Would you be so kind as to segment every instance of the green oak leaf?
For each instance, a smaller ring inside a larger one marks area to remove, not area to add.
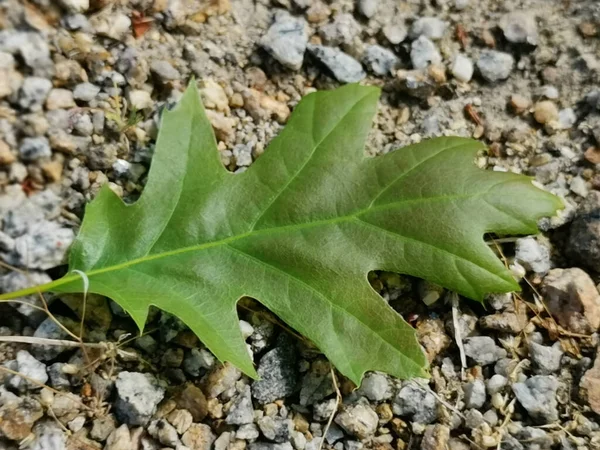
[[[562,205],[556,197],[534,187],[527,176],[478,170],[472,162],[483,145],[470,139],[447,137],[434,139],[378,157],[367,157],[363,150],[379,98],[378,88],[349,85],[335,90],[310,94],[300,102],[284,130],[271,143],[266,152],[244,173],[232,174],[222,166],[211,126],[206,116],[194,83],[190,85],[177,107],[164,115],[147,184],[137,203],[127,206],[106,186],[87,208],[81,229],[70,253],[69,274],[53,283],[0,297],[4,299],[39,291],[82,292],[82,277],[73,270],[84,272],[89,280],[89,292],[105,295],[121,305],[142,329],[151,304],[181,318],[219,359],[232,362],[250,376],[257,376],[239,328],[235,304],[243,296],[253,297],[318,346],[343,374],[359,385],[365,371],[379,370],[401,378],[427,375],[426,360],[412,328],[379,297],[366,280],[369,270],[393,271],[427,279],[478,301],[487,293],[517,290],[519,286],[483,240],[484,233],[523,234],[536,232],[536,219],[553,214]]]

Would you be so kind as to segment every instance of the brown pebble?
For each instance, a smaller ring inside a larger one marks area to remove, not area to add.
[[[597,35],[598,33],[598,28],[594,23],[590,22],[584,22],[579,25],[579,30],[581,34],[585,37],[593,37]]]
[[[510,99],[510,106],[516,114],[520,114],[524,112],[528,108],[529,108],[531,103],[529,99],[519,94],[513,94]]]
[[[15,155],[11,152],[9,146],[4,141],[0,139],[0,165],[8,165],[14,162],[16,159]]]
[[[192,415],[194,419],[194,422],[200,422],[205,418],[208,412],[206,398],[201,390],[190,382],[177,397],[176,401],[178,408],[188,410]]]
[[[591,146],[587,149],[584,154],[586,160],[591,163],[594,164],[600,164],[600,148]]]
[[[539,102],[535,106],[534,113],[534,117],[537,122],[541,124],[545,124],[558,119],[558,109],[554,103],[548,100]]]

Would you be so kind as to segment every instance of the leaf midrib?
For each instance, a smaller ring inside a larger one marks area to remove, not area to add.
[[[195,251],[200,251],[225,245],[247,238],[275,233],[288,232],[347,222],[365,223],[361,220],[357,221],[362,216],[375,211],[380,211],[416,203],[421,203],[431,201],[448,201],[481,197],[489,193],[491,189],[482,192],[473,194],[447,195],[437,196],[415,199],[409,199],[373,206],[358,210],[351,214],[339,217],[276,227],[253,230],[240,234],[213,241],[154,254],[148,255],[122,263],[86,272],[86,276],[90,277],[127,268],[131,266],[159,259]],[[503,278],[470,260],[429,243],[395,233],[400,238],[409,239],[434,248],[440,251],[465,261],[505,281]],[[76,280],[80,279],[80,275],[69,275],[37,288],[39,289],[27,293],[34,293],[40,291],[47,291]],[[29,289],[18,291],[23,293]],[[5,297],[1,294],[0,299]]]

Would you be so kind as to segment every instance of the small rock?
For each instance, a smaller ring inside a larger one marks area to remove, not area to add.
[[[469,429],[475,429],[481,426],[485,421],[483,414],[479,410],[475,409],[471,409],[466,412],[465,417],[465,426]]]
[[[226,362],[215,367],[210,373],[204,383],[206,393],[209,398],[214,398],[234,386],[235,382],[241,377],[241,371],[231,364]]]
[[[150,65],[150,69],[153,74],[157,76],[160,81],[164,83],[179,80],[181,76],[178,70],[173,67],[168,61],[162,60],[154,60]]]
[[[75,100],[81,100],[79,101],[89,102],[95,99],[100,92],[100,87],[88,82],[84,82],[76,85],[73,92],[73,96]]]
[[[193,423],[193,418],[192,414],[188,411],[183,409],[176,409],[169,414],[167,418],[169,422],[177,431],[177,433],[181,435],[185,433]]]
[[[433,422],[437,417],[437,401],[435,397],[432,393],[413,382],[407,382],[400,390],[394,399],[393,406],[393,413],[402,416],[409,416],[415,423],[426,424]]]
[[[64,8],[71,12],[78,13],[85,12],[89,9],[90,5],[89,0],[60,0],[60,2]]]
[[[408,35],[407,27],[402,23],[398,23],[396,24],[390,24],[386,25],[383,29],[383,33],[385,37],[391,44],[395,45],[399,44],[405,40]]]
[[[558,120],[558,109],[554,103],[548,100],[539,102],[535,106],[534,113],[534,117],[537,122],[541,124],[546,124]]]
[[[76,106],[73,96],[72,90],[56,88],[51,90],[46,100],[46,107],[48,110],[65,109],[71,108]]]
[[[494,395],[496,393],[501,391],[508,383],[508,379],[504,376],[500,374],[494,374],[487,382],[487,390],[490,396]]]
[[[537,274],[545,274],[551,269],[550,252],[547,246],[541,245],[535,238],[530,236],[530,237],[521,238],[516,240],[515,258],[519,263],[529,271],[533,271]]]
[[[57,424],[55,420],[50,419],[45,421],[39,422],[36,424],[33,430],[34,437],[33,441],[29,443],[28,450],[65,450],[66,446],[67,436],[61,427]]]
[[[560,342],[556,342],[553,346],[544,346],[535,342],[529,342],[529,353],[532,360],[538,368],[540,374],[549,374],[557,372],[560,368],[560,365],[563,354]]]
[[[473,336],[465,339],[464,344],[465,354],[472,359],[478,364],[484,366],[493,363],[506,356],[506,351],[503,349],[497,346],[492,338],[488,336]]]
[[[295,392],[298,384],[296,361],[296,354],[292,343],[287,340],[283,339],[276,348],[268,352],[260,359],[257,371],[260,379],[254,382],[252,386],[252,395],[259,403],[263,404],[287,397]]]
[[[272,443],[258,442],[254,442],[249,445],[249,450],[293,450],[292,446],[289,442],[283,443]],[[319,440],[320,443],[320,438],[314,438],[313,440]],[[313,449],[314,450],[318,450],[318,445]],[[305,450],[309,450],[308,445],[307,445]]]
[[[284,66],[292,70],[298,70],[301,68],[308,40],[308,36],[305,29],[306,27],[304,20],[296,18],[285,12],[278,12],[275,16],[275,21],[270,27],[265,35],[261,38],[260,45],[276,59],[280,63]]]
[[[434,43],[425,36],[420,36],[419,38],[412,42],[410,56],[412,64],[415,69],[423,69],[432,64],[439,64],[442,62],[442,58]]]
[[[23,390],[26,389],[39,389],[48,381],[48,377],[46,369],[46,365],[34,358],[30,353],[25,350],[19,350],[16,355],[17,371],[32,380],[32,381],[27,380],[15,375],[10,378],[9,385],[14,388]]]
[[[389,383],[386,375],[382,373],[372,372],[366,375],[363,379],[360,387],[358,393],[365,396],[371,401],[378,402],[391,398],[392,395]]]
[[[450,437],[450,429],[448,426],[441,424],[437,424],[433,425],[429,425],[425,428],[425,432],[422,440],[420,450],[447,450]]]
[[[412,25],[410,32],[410,37],[414,39],[424,37],[433,40],[438,40],[442,38],[447,28],[447,23],[435,17],[424,17],[416,20]]]
[[[156,410],[157,405],[162,399],[164,395],[164,389],[158,385],[157,381],[152,375],[135,372],[121,372],[118,376],[116,381],[117,397],[115,404],[115,410],[120,420],[130,425],[142,426],[146,425]]]
[[[433,361],[437,355],[447,348],[452,342],[449,336],[444,331],[444,325],[441,319],[433,319],[427,318],[427,319],[420,321],[417,326],[417,337],[420,343],[424,348],[429,362]]]
[[[58,362],[53,364],[48,367],[47,372],[49,376],[50,386],[56,389],[62,389],[69,388],[71,384],[69,379],[64,370],[65,363]]]
[[[553,376],[538,375],[528,378],[525,382],[513,384],[512,388],[519,402],[528,412],[531,418],[542,424],[556,422],[558,417],[556,393],[559,385],[558,380]]]
[[[337,407],[337,403],[336,399],[326,399],[326,400],[313,404],[313,419],[317,421],[327,421],[335,411]]]
[[[48,318],[41,323],[34,332],[34,337],[38,338],[47,339],[65,340],[69,339],[68,333],[52,319]],[[68,347],[51,345],[36,345],[31,347],[33,354],[39,359],[43,361],[50,361],[68,349]],[[64,326],[68,328],[76,325],[75,321],[58,316],[55,318]]]
[[[205,79],[202,83],[200,90],[204,106],[209,109],[215,109],[222,112],[227,113],[229,112],[229,101],[225,92],[221,86],[212,79]]]
[[[131,90],[128,94],[128,101],[131,106],[137,110],[142,110],[151,108],[154,106],[154,102],[151,97],[150,93],[144,90]]]
[[[600,350],[596,356],[593,367],[586,371],[580,382],[580,386],[585,390],[585,397],[590,407],[596,414],[600,414]]]
[[[464,55],[459,53],[455,57],[451,67],[451,71],[453,76],[458,80],[464,82],[469,82],[473,76],[474,68],[473,64],[469,58]]]
[[[215,358],[208,350],[193,348],[185,355],[183,363],[183,369],[190,375],[196,377],[200,376],[202,370],[209,370],[215,365]]]
[[[26,77],[24,80],[20,91],[18,103],[23,108],[32,111],[38,111],[42,109],[42,106],[52,88],[52,82],[44,78],[36,77]]]
[[[514,58],[510,54],[493,50],[484,50],[477,61],[477,66],[482,76],[486,81],[493,82],[504,80],[508,78],[513,69],[515,63]]]
[[[506,14],[502,17],[499,25],[502,30],[505,37],[509,42],[516,43],[526,43],[532,45],[537,45],[538,35],[535,17],[529,13],[521,11],[517,11]]]
[[[179,440],[177,431],[167,420],[163,419],[159,419],[151,422],[147,429],[148,433],[162,444],[167,446],[174,447],[179,443]]]
[[[378,416],[369,405],[367,401],[363,401],[356,404],[343,406],[341,410],[336,416],[334,420],[339,426],[349,434],[357,437],[362,440],[372,436],[376,431],[379,421]]]
[[[481,379],[477,379],[473,381],[468,383],[464,386],[465,404],[467,408],[481,408],[485,402],[486,398],[486,388],[484,383]]]
[[[559,111],[558,116],[558,122],[560,129],[566,130],[572,128],[576,124],[577,120],[577,116],[572,108],[564,108]]]
[[[320,28],[320,35],[324,42],[329,46],[352,45],[354,40],[359,34],[362,29],[351,13],[342,13],[336,15],[333,22],[325,25]]]
[[[329,69],[335,78],[342,83],[353,83],[362,80],[366,75],[360,63],[350,56],[338,49],[331,47],[309,44],[307,47],[310,53],[325,66]]]
[[[198,387],[191,383],[188,383],[183,390],[177,397],[176,401],[179,408],[188,410],[192,415],[195,422],[200,422],[205,418],[208,412],[208,404],[203,392]]]
[[[331,376],[331,366],[326,361],[318,360],[313,362],[309,371],[303,378],[299,398],[300,396],[300,404],[305,406],[319,401],[334,393],[335,391]]]
[[[237,123],[235,119],[230,117],[226,117],[223,113],[212,110],[206,110],[205,113],[210,122],[213,129],[218,140],[225,142],[229,142],[232,138],[234,134],[234,128]]]
[[[28,161],[32,161],[37,160],[41,158],[48,157],[52,155],[48,139],[44,137],[27,137],[22,140],[19,149],[20,155],[23,160]]]
[[[191,450],[210,450],[212,445],[216,438],[208,425],[193,423],[181,438],[182,443]]]
[[[106,8],[90,18],[89,22],[96,34],[108,37],[117,40],[122,40],[129,31],[130,33],[131,21],[129,17],[122,13],[115,13],[112,8]]]
[[[379,0],[358,0],[357,5],[358,10],[364,17],[368,18],[372,18],[375,14],[377,12]]]
[[[36,421],[44,415],[43,409],[39,402],[29,397],[21,397],[11,401],[4,401],[0,410],[0,431],[2,435],[11,440],[20,441],[29,436]]]
[[[592,190],[580,204],[575,218],[570,225],[569,235],[565,246],[568,257],[578,265],[592,270],[596,272],[600,272],[600,193],[593,191]]]
[[[118,428],[113,431],[107,439],[106,444],[103,450],[129,450],[132,448],[131,435],[127,425],[123,424]]]
[[[246,440],[256,440],[259,436],[259,432],[257,427],[253,424],[246,424],[239,427],[236,432],[236,438]]]
[[[553,269],[547,274],[542,283],[542,290],[547,308],[558,321],[560,325],[573,332],[586,334],[596,331],[600,326],[600,295],[594,283],[587,273],[577,267],[568,269]]]
[[[289,441],[293,427],[293,422],[288,419],[274,418],[270,416],[264,416],[257,420],[258,426],[265,438],[278,443],[283,443]]]
[[[90,432],[90,437],[95,440],[99,442],[104,442],[111,434],[115,429],[115,421],[112,415],[105,415],[107,416],[100,417],[96,419],[92,422],[92,428]]]
[[[245,386],[244,388],[233,401],[226,418],[226,423],[234,425],[241,425],[253,423],[254,417],[254,411],[252,401],[251,390],[249,386]]]
[[[391,51],[378,45],[369,45],[367,48],[363,56],[363,62],[374,74],[382,76],[389,76],[399,63],[399,58]]]

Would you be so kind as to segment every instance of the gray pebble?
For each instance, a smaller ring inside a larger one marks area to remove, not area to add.
[[[278,12],[275,16],[275,20],[261,40],[260,45],[276,59],[281,64],[286,67],[293,70],[298,70],[301,68],[308,40],[308,36],[306,32],[306,22],[300,18],[296,18],[285,12]]]
[[[379,402],[391,398],[391,389],[386,375],[381,373],[371,372],[364,377],[358,391],[359,395],[363,395],[372,401]]]
[[[374,74],[382,76],[387,76],[391,75],[393,70],[399,65],[399,58],[391,51],[378,45],[371,45],[367,47],[363,56],[363,62]]]
[[[289,441],[291,437],[291,433],[294,427],[294,425],[292,421],[288,419],[276,418],[268,416],[262,416],[257,422],[259,428],[264,437],[272,441],[279,443],[284,443]]]
[[[75,86],[73,93],[74,98],[81,101],[88,102],[92,101],[100,92],[100,87],[88,82],[84,82],[79,84]]]
[[[434,40],[438,40],[442,38],[447,27],[447,23],[435,17],[424,17],[416,20],[412,25],[410,32],[410,37],[414,39],[422,36]]]
[[[259,437],[259,433],[258,429],[256,425],[252,423],[248,423],[240,426],[239,427],[236,432],[236,438],[239,439],[250,440],[254,440]]]
[[[508,379],[504,376],[500,374],[494,374],[491,378],[487,380],[486,385],[487,383],[487,390],[490,396],[494,395],[496,393],[501,391],[508,383]]]
[[[152,375],[141,373],[124,371],[119,374],[116,381],[117,399],[115,403],[115,410],[120,420],[127,424],[131,425],[142,426],[146,425],[155,411],[158,404],[162,399],[164,395],[164,389],[158,385],[157,381]]]
[[[185,354],[183,364],[183,368],[186,373],[195,377],[199,377],[203,370],[209,370],[215,365],[215,358],[210,352],[205,349],[200,349],[194,348]]]
[[[353,405],[345,405],[335,418],[335,423],[337,424],[350,435],[355,436],[362,440],[372,436],[375,432],[379,422],[377,414],[373,410],[367,402],[362,399],[362,401]]]
[[[293,450],[292,444],[288,442],[282,443],[276,443],[258,442],[254,442],[249,444],[249,450]]]
[[[57,324],[54,320],[47,318],[37,328],[34,333],[34,337],[38,338],[47,339],[65,340],[70,338],[65,330]],[[50,361],[68,349],[68,347],[51,345],[33,345],[32,350],[33,354],[39,359],[43,361]],[[56,315],[56,319],[68,325],[70,325],[65,318]]]
[[[413,382],[407,382],[400,390],[393,401],[393,413],[402,416],[409,416],[415,423],[426,424],[433,422],[437,417],[437,401],[435,397],[432,393]]]
[[[52,156],[52,153],[48,139],[44,137],[29,137],[23,139],[19,147],[19,150],[21,158],[26,161],[34,161],[43,158]]]
[[[524,238],[517,239],[515,250],[515,259],[526,269],[538,274],[544,274],[550,270],[551,266],[550,255],[550,251],[547,246],[542,245],[533,237],[529,236]]]
[[[558,418],[556,393],[559,385],[558,381],[554,376],[538,375],[528,378],[525,382],[521,382],[513,384],[512,389],[519,402],[527,411],[532,419],[543,424],[555,422]]]
[[[271,350],[262,356],[259,362],[257,370],[260,379],[254,382],[252,386],[252,396],[261,404],[269,403],[286,397],[294,393],[297,388],[298,381],[296,352],[292,342],[281,334],[277,347]]]
[[[42,389],[41,385],[46,383],[48,380],[46,365],[35,358],[28,352],[25,350],[21,350],[17,352],[16,359],[16,370],[20,373],[37,382],[36,383],[29,381],[17,376],[10,377],[8,382],[11,387],[22,390],[27,389]]]
[[[321,27],[320,34],[325,44],[330,46],[347,45],[352,45],[354,40],[359,34],[362,29],[351,13],[343,13],[341,14],[337,14],[332,22]]]
[[[469,429],[473,429],[477,428],[485,422],[483,415],[479,410],[475,409],[469,409],[465,414],[465,426]]]
[[[42,109],[42,106],[52,88],[52,82],[46,78],[36,77],[26,77],[24,80],[20,90],[18,102],[20,107],[26,109],[33,111],[38,111]]]
[[[560,368],[563,353],[560,342],[556,342],[553,346],[545,346],[534,342],[530,342],[529,347],[529,353],[532,360],[535,364],[540,374],[549,374],[557,372]]]
[[[357,5],[358,10],[364,17],[369,18],[373,17],[377,11],[378,7],[379,0],[358,0]]]
[[[47,372],[49,376],[50,381],[50,385],[56,389],[64,389],[70,387],[70,381],[68,377],[63,370],[65,363],[58,362],[53,364],[48,367]]]
[[[162,60],[154,60],[150,65],[150,70],[163,82],[167,82],[172,81],[179,80],[181,76],[178,70],[173,67],[168,61]]]
[[[464,55],[459,53],[455,57],[451,67],[451,71],[453,76],[458,80],[464,82],[468,82],[471,80],[474,70],[474,66],[472,62],[469,58]]]
[[[238,425],[251,424],[254,419],[254,411],[252,401],[250,386],[245,386],[242,392],[239,393],[230,406],[226,419],[226,423],[234,425]]]
[[[513,57],[510,54],[493,50],[483,50],[477,62],[477,66],[482,76],[486,81],[493,82],[504,80],[508,78],[514,67],[515,62]]]
[[[465,354],[472,359],[479,365],[487,365],[496,362],[497,360],[506,356],[506,351],[503,349],[497,346],[492,338],[488,336],[476,336],[465,339],[464,344]]]
[[[383,33],[386,39],[392,44],[396,45],[400,43],[405,40],[408,34],[408,31],[404,23],[396,23],[394,24],[390,24],[386,25],[383,29]]]
[[[67,435],[64,433],[62,428],[57,424],[57,420],[48,419],[37,423],[36,424],[33,429],[33,439],[29,442],[28,447],[29,450],[65,450],[67,443]]]
[[[535,18],[532,14],[524,11],[514,11],[503,16],[500,21],[500,27],[502,30],[506,39],[510,42],[515,43],[526,43],[532,45],[537,45],[538,37],[537,26]]]
[[[440,64],[442,60],[441,56],[434,43],[425,36],[420,36],[419,38],[412,42],[410,56],[412,64],[415,69],[423,69],[432,64]]]
[[[477,379],[473,381],[468,383],[464,386],[465,404],[467,408],[481,408],[485,402],[486,398],[486,388],[484,383],[481,379]]]
[[[366,75],[360,63],[350,56],[340,50],[335,48],[309,44],[307,48],[311,54],[325,66],[326,66],[336,79],[343,83],[353,83],[364,79]]]

